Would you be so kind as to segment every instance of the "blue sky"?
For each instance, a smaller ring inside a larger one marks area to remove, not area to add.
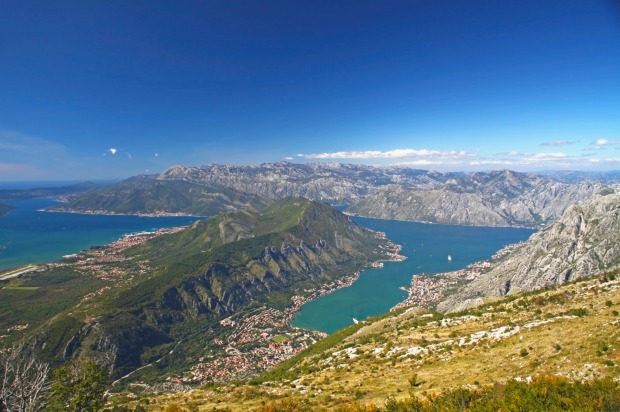
[[[554,169],[593,170],[620,170],[620,7],[615,0],[526,0],[292,1],[109,1],[48,1],[4,0],[0,17],[0,181],[63,179],[105,179],[160,172],[172,165],[253,164],[276,161],[307,162],[333,161],[377,165],[396,164],[434,170],[484,170],[505,168],[530,171]]]

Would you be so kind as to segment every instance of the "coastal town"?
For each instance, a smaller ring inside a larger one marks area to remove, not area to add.
[[[327,335],[323,332],[303,329],[292,326],[291,321],[304,304],[335,291],[352,285],[361,276],[359,271],[348,275],[340,276],[330,282],[311,288],[306,287],[290,298],[290,304],[282,309],[260,307],[250,312],[243,312],[221,320],[217,326],[204,332],[206,341],[205,351],[187,372],[167,378],[169,383],[190,384],[213,382],[227,382],[233,380],[251,378],[304,350]],[[47,270],[69,268],[85,276],[94,277],[105,284],[82,297],[78,306],[105,295],[114,289],[135,283],[139,278],[150,275],[154,269],[149,261],[138,260],[127,255],[125,251],[157,237],[182,231],[185,227],[175,227],[149,232],[140,232],[126,235],[114,242],[102,247],[93,247],[76,254],[64,256],[62,260],[46,265]],[[373,232],[374,237],[386,241],[381,249],[385,259],[369,263],[369,268],[381,268],[384,261],[400,261],[407,258],[400,254],[402,247],[387,240],[385,233]]]
[[[190,216],[197,217],[201,217],[182,212],[177,212],[159,211],[157,210],[149,212],[128,212],[124,213],[101,209],[76,209],[64,206],[55,206],[39,210],[41,211],[50,212],[92,215],[126,216],[149,217],[186,217]],[[61,196],[56,198],[57,201],[62,202],[66,202],[74,196],[70,195],[68,196]]]
[[[360,277],[360,272],[341,277],[315,289],[305,289],[302,295],[291,296],[291,305],[283,310],[263,307],[248,315],[232,316],[220,321],[220,326],[224,328],[218,337],[212,340],[213,344],[210,354],[200,358],[198,363],[186,374],[168,378],[169,382],[188,384],[192,383],[223,382],[254,377],[299,353],[317,341],[327,336],[324,332],[307,330],[292,326],[290,322],[304,304],[342,288],[350,286]],[[407,258],[399,254],[402,246],[389,242],[384,250],[387,260],[400,261]],[[371,262],[370,268],[382,267],[383,262]],[[375,232],[376,237],[386,239],[385,234],[381,232]]]
[[[399,309],[417,306],[433,307],[452,289],[464,283],[472,282],[490,269],[494,262],[506,255],[518,247],[522,243],[514,243],[506,246],[494,254],[491,259],[473,263],[460,270],[435,274],[413,274],[410,286],[400,288],[408,293],[408,297],[403,301],[391,308],[392,311]]]
[[[156,237],[181,231],[186,227],[165,228],[150,232],[145,231],[125,235],[120,239],[105,246],[92,248],[77,254],[67,255],[59,262],[47,264],[50,269],[70,266],[76,271],[87,276],[93,276],[109,284],[93,292],[89,293],[81,298],[81,303],[86,302],[97,296],[101,296],[111,289],[130,284],[135,281],[136,277],[141,277],[151,272],[152,268],[148,261],[132,261],[131,267],[124,267],[123,263],[130,259],[122,253],[129,248],[136,246]]]
[[[171,382],[181,383],[228,382],[232,380],[245,379],[253,377],[302,351],[326,335],[322,332],[305,330],[291,326],[288,322],[291,316],[291,310],[284,311],[271,308],[262,307],[248,314],[236,315],[219,321],[220,329],[217,336],[211,340],[207,353],[198,359],[198,363],[192,367],[190,371],[180,376],[174,376],[167,379]]]

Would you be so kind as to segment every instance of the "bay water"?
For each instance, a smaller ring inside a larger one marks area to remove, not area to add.
[[[0,270],[16,267],[22,265],[57,261],[65,255],[76,253],[94,246],[101,246],[117,240],[126,234],[144,231],[152,231],[162,228],[188,225],[197,220],[197,217],[151,217],[100,215],[90,215],[39,211],[42,209],[61,204],[51,199],[34,199],[3,202],[16,208],[0,218]]]
[[[338,290],[304,305],[292,321],[293,325],[330,333],[353,323],[353,318],[362,320],[368,317],[384,313],[408,296],[400,287],[409,285],[413,274],[431,274],[461,269],[471,263],[489,258],[505,245],[525,240],[534,232],[530,229],[477,227],[427,224],[354,217],[356,223],[374,230],[385,232],[390,240],[403,246],[402,254],[409,258],[403,262],[385,262],[384,268],[364,270],[352,286]],[[126,234],[163,228],[188,225],[199,219],[195,217],[152,217],[97,215],[45,212],[40,210],[60,204],[52,199],[31,199],[8,202],[16,208],[0,218],[0,271],[22,265],[57,261],[65,255],[76,253],[94,246],[101,246],[117,240]]]
[[[354,318],[360,321],[368,317],[385,313],[408,296],[400,287],[409,286],[413,274],[433,274],[461,269],[474,262],[490,258],[496,252],[506,245],[526,240],[534,231],[530,229],[462,226],[417,223],[354,217],[354,221],[361,225],[377,231],[385,232],[390,240],[403,246],[401,253],[409,258],[402,262],[385,262],[383,268],[362,270],[359,278],[352,286],[343,288],[303,305],[292,321],[294,326],[331,333],[352,324]]]

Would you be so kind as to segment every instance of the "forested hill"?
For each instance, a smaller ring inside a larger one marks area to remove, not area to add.
[[[120,214],[185,214],[199,216],[210,216],[251,207],[257,209],[264,208],[270,201],[254,194],[246,194],[229,187],[218,187],[179,180],[160,181],[153,176],[136,176],[107,187],[71,198],[61,206],[53,208],[53,210]]]
[[[164,379],[170,371],[188,371],[206,351],[226,355],[225,348],[213,343],[227,340],[238,331],[247,316],[259,314],[268,321],[267,329],[273,334],[277,326],[288,332],[285,316],[292,304],[291,297],[296,295],[302,298],[367,266],[374,260],[385,259],[389,241],[357,225],[347,216],[327,205],[298,198],[278,201],[262,211],[249,210],[231,213],[198,222],[183,230],[158,236],[125,249],[119,246],[90,250],[51,266],[47,272],[15,280],[0,291],[1,328],[27,327],[21,334],[33,336],[40,347],[41,355],[56,362],[86,355],[107,367],[116,378],[141,366],[160,360],[151,371],[153,379]],[[218,322],[231,316],[235,316],[236,327],[224,327]],[[300,336],[294,345],[307,345],[312,335]],[[247,325],[255,327],[256,323],[250,320]]]

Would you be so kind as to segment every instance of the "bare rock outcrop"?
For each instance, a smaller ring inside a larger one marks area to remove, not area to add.
[[[455,311],[482,303],[484,298],[509,294],[521,291],[529,291],[565,282],[577,278],[593,275],[617,267],[620,263],[620,194],[613,193],[599,196],[582,204],[570,207],[559,220],[539,232],[532,235],[529,240],[499,261],[491,270],[439,304],[438,309],[442,311]]]

